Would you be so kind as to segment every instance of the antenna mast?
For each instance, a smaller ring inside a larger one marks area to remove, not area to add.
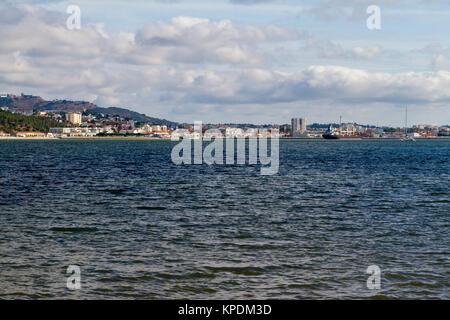
[[[407,113],[408,109],[406,104],[405,109],[405,136],[407,136]]]

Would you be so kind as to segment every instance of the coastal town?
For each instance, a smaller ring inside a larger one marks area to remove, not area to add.
[[[182,138],[195,138],[213,136],[212,131],[224,137],[246,138],[253,137],[270,136],[271,132],[278,132],[280,138],[297,139],[321,139],[325,133],[331,130],[342,138],[365,139],[369,138],[392,139],[399,139],[406,136],[412,138],[441,138],[450,137],[450,126],[440,126],[429,124],[424,124],[400,127],[379,126],[350,123],[319,124],[315,123],[308,125],[306,118],[292,118],[290,124],[274,125],[232,124],[202,124],[201,133],[195,129],[193,124],[179,123],[164,121],[155,118],[157,123],[153,123],[142,117],[135,120],[132,112],[130,117],[126,114],[113,114],[106,109],[105,113],[84,107],[90,105],[85,102],[67,102],[67,100],[46,102],[39,97],[24,94],[20,96],[0,94],[0,120],[15,115],[21,116],[22,118],[8,121],[11,125],[7,128],[1,126],[3,122],[0,123],[0,138],[45,138],[49,139],[68,138],[132,137],[139,138],[168,139],[175,137]],[[33,125],[23,125],[24,123],[40,120],[45,122],[38,131]],[[20,107],[8,107],[8,102],[21,101]],[[68,111],[67,108],[79,109],[75,111]],[[61,105],[66,106],[66,110],[57,110],[62,109]],[[33,103],[24,104],[28,101]]]

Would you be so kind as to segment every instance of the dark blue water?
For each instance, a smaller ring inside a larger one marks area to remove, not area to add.
[[[449,171],[450,141],[315,141],[280,141],[280,172],[274,176],[260,176],[258,166],[175,166],[170,159],[170,152],[175,143],[167,141],[104,141],[81,140],[77,141],[0,141],[0,298],[87,298],[131,298],[150,299],[197,298],[276,298],[298,299],[311,298],[398,298],[449,299]],[[78,265],[81,269],[81,290],[72,291],[66,288],[67,265]],[[369,290],[366,285],[368,265],[378,265],[381,270],[381,290]]]

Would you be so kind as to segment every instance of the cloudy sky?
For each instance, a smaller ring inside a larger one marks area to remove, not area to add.
[[[309,122],[337,122],[342,114],[344,121],[385,125],[403,125],[404,106],[408,105],[410,123],[450,124],[450,2],[446,0],[317,0],[313,1],[253,0],[161,0],[157,1],[93,0],[66,1],[42,0],[7,0],[0,3],[0,92],[42,95],[46,99],[61,98],[90,101],[102,106],[121,106],[157,117],[184,122],[199,120],[211,122],[289,123],[291,117],[306,117]],[[368,30],[366,20],[371,15],[366,12],[368,5],[378,5],[381,10],[381,30]],[[67,7],[73,4],[81,8],[81,29],[70,30],[67,26]]]

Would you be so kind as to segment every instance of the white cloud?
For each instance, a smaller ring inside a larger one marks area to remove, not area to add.
[[[251,26],[237,27],[229,20],[212,21],[208,19],[191,17],[176,17],[168,21],[151,22],[135,33],[120,33],[116,35],[108,35],[103,24],[83,24],[81,30],[68,30],[65,26],[65,16],[28,6],[21,10],[11,6],[6,6],[0,10],[4,16],[16,16],[14,20],[0,20],[0,37],[2,41],[0,52],[6,53],[17,51],[42,65],[58,64],[66,68],[69,59],[86,67],[108,60],[116,60],[121,63],[146,64],[165,64],[176,63],[197,64],[202,63],[225,64],[262,64],[266,58],[265,54],[258,45],[265,42],[298,40],[302,35],[274,25],[260,28]]]
[[[356,58],[361,59],[373,59],[381,56],[383,52],[381,47],[379,45],[364,47],[355,47],[351,49],[347,49],[342,46],[341,45],[329,40],[324,40],[308,39],[302,49],[307,51],[311,51],[315,53],[318,57],[322,58],[331,59],[352,59]]]
[[[145,61],[188,63],[202,63],[206,62],[217,63],[230,63],[259,64],[264,61],[264,55],[255,44],[273,41],[285,41],[299,39],[302,35],[273,25],[264,28],[250,27],[237,27],[229,20],[211,21],[207,19],[188,17],[176,17],[167,22],[153,22],[148,24],[136,34],[136,41],[139,46],[131,54],[132,61],[141,63]],[[152,52],[152,55],[146,55],[145,52]]]
[[[68,30],[65,26],[65,16],[30,7],[19,9],[9,6],[1,14],[8,16],[8,12],[16,18],[10,21],[0,19],[0,37],[2,41],[0,48],[0,86],[5,90],[76,99],[87,97],[103,106],[118,105],[134,108],[155,116],[166,116],[170,110],[185,111],[189,113],[214,112],[219,120],[223,113],[236,114],[236,120],[240,120],[240,115],[255,112],[268,115],[280,114],[276,109],[278,105],[309,103],[313,106],[338,103],[352,105],[357,108],[369,108],[379,103],[412,103],[426,109],[429,104],[450,102],[450,71],[428,72],[382,73],[338,66],[312,66],[298,70],[293,68],[283,72],[275,70],[264,47],[276,42],[304,41],[305,35],[272,24],[265,27],[238,26],[229,20],[215,21],[203,18],[177,17],[167,21],[151,22],[135,33],[127,32],[108,34],[103,24],[83,24],[81,30]],[[381,46],[359,46],[348,49],[331,41],[307,39],[305,48],[324,58],[361,59],[374,59],[384,54]],[[435,66],[445,64],[445,55],[435,55]],[[303,59],[300,53],[296,59]]]
[[[352,56],[360,58],[371,59],[380,56],[382,52],[382,50],[380,46],[372,46],[370,47],[356,47],[351,50],[351,52]]]
[[[354,69],[335,66],[312,66],[300,72],[287,74],[262,70],[248,70],[232,73],[216,73],[207,77],[201,73],[191,73],[191,81],[184,83],[183,89],[188,92],[184,97],[186,102],[195,102],[233,104],[251,103],[266,104],[311,100],[337,100],[348,103],[360,103],[387,102],[391,103],[446,102],[450,101],[450,94],[447,89],[450,84],[450,72],[435,72],[388,74],[390,73],[370,73],[364,70]],[[179,87],[175,84],[174,87],[177,91]]]

